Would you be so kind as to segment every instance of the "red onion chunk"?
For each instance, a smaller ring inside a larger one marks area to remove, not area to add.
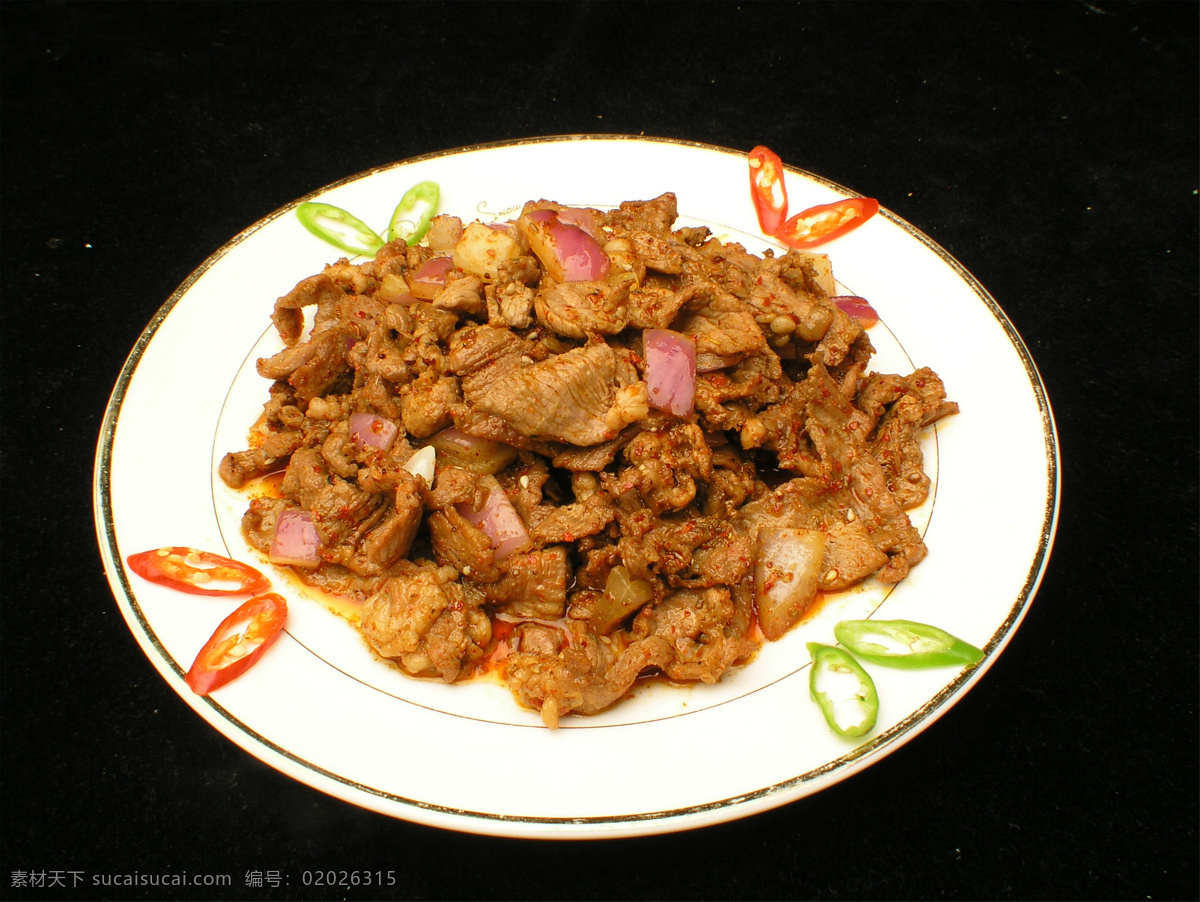
[[[610,260],[598,241],[581,228],[561,220],[556,212],[551,210],[536,210],[526,215],[530,223],[527,233],[530,248],[546,268],[549,275],[559,282],[581,281],[601,281],[609,274]]]
[[[278,515],[268,556],[271,563],[311,568],[318,566],[321,562],[319,555],[320,540],[310,512],[289,508]]]
[[[397,424],[387,419],[367,413],[353,413],[349,419],[350,438],[359,451],[369,448],[387,451],[395,441],[399,430]]]
[[[422,300],[431,300],[445,286],[446,276],[454,266],[453,259],[448,256],[439,256],[430,259],[424,263],[413,273],[408,276],[408,281],[412,296]]]
[[[459,512],[466,520],[479,528],[491,539],[495,560],[499,562],[514,553],[527,547],[529,542],[528,532],[520,516],[499,485],[495,485],[491,490],[483,507],[479,510],[473,509],[470,504],[462,503],[456,505]]]
[[[643,352],[649,404],[658,409],[680,416],[687,416],[692,412],[696,385],[696,353],[694,341],[684,335],[667,329],[651,329],[645,331],[643,337]]]
[[[877,312],[865,298],[854,296],[838,296],[831,299],[842,311],[859,320],[866,329],[878,323],[879,317]]]
[[[577,227],[586,233],[600,244],[604,244],[605,236],[593,210],[574,208],[564,208],[556,212],[561,222]]]

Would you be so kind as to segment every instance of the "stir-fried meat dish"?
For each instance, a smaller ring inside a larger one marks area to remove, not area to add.
[[[247,450],[225,455],[219,473],[234,489],[283,470],[277,493],[256,492],[242,523],[249,543],[314,587],[361,601],[359,624],[369,646],[412,676],[461,681],[485,666],[499,669],[519,703],[538,710],[549,727],[567,714],[594,714],[618,702],[642,676],[712,683],[800,621],[819,593],[844,589],[869,577],[895,584],[926,556],[926,547],[906,513],[928,495],[919,438],[924,428],[956,410],[935,373],[925,367],[905,376],[869,373],[872,346],[861,323],[840,309],[828,257],[798,251],[758,257],[699,228],[675,228],[676,197],[668,194],[603,212],[530,201],[515,220],[491,225],[438,215],[422,244],[388,243],[367,263],[335,262],[277,300],[272,319],[286,348],[257,364],[271,391]],[[306,333],[304,308],[315,308]]]

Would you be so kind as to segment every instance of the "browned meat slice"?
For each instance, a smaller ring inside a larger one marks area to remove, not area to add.
[[[873,431],[889,406],[895,403],[906,391],[905,379],[901,376],[894,374],[873,373],[862,379],[856,387],[855,404],[865,415],[868,428]]]
[[[528,255],[523,255],[501,263],[495,280],[485,285],[485,295],[488,324],[495,327],[528,328],[533,322],[533,303],[536,289],[530,287],[539,281],[541,273],[536,259]]]
[[[327,393],[350,369],[346,359],[347,341],[353,335],[341,329],[330,329],[313,337],[309,343],[316,347],[313,356],[289,375],[287,381],[294,388],[297,399],[300,403],[306,403],[313,398]]]
[[[610,483],[611,494],[620,496],[635,488],[649,509],[656,514],[671,510],[682,510],[696,498],[698,481],[706,480],[712,475],[712,453],[701,429],[694,424],[679,422],[666,429],[639,432],[622,451],[629,464]]]
[[[698,547],[693,552],[688,570],[681,574],[673,581],[682,586],[699,587],[735,586],[751,576],[756,549],[752,536],[727,526],[711,539]]]
[[[447,280],[443,288],[439,290],[432,300],[434,308],[470,315],[475,315],[484,311],[485,305],[482,280],[473,275],[466,275],[460,278]]]
[[[340,328],[348,333],[348,341],[366,338],[384,315],[388,305],[383,299],[357,294],[346,294],[333,301],[327,301],[318,305],[313,327],[313,336],[331,328]]]
[[[284,380],[300,367],[312,360],[318,350],[318,346],[310,341],[303,344],[286,348],[267,358],[260,358],[256,364],[256,369],[259,375],[265,378],[275,380]]]
[[[538,521],[530,530],[530,539],[537,545],[569,542],[601,532],[615,518],[615,512],[611,506],[593,501],[573,503],[555,507]]]
[[[421,676],[439,676],[448,683],[456,680],[478,660],[491,639],[491,625],[488,616],[476,605],[470,603],[470,597],[447,571],[426,566],[387,580],[380,591],[364,602],[360,616],[360,626],[369,644],[382,656],[396,660],[409,674]]]
[[[501,443],[523,451],[539,450],[544,444],[523,435],[504,419],[463,403],[452,408],[451,412],[455,427],[467,435]]]
[[[870,357],[871,347],[861,324],[857,319],[848,315],[834,304],[822,300],[823,307],[829,311],[831,318],[829,326],[814,350],[809,355],[810,359],[819,360],[830,368],[836,367],[855,355],[855,349],[862,347],[866,357]]]
[[[822,590],[835,591],[850,587],[888,565],[888,555],[875,546],[868,528],[859,520],[849,522],[834,522],[828,531],[819,585]]]
[[[722,543],[729,540],[735,527],[730,522],[714,517],[685,517],[673,519],[658,519],[644,509],[631,514],[617,513],[621,527],[621,537],[618,544],[621,559],[633,578],[651,580],[661,579],[671,586],[683,585],[694,574],[693,567],[697,550],[710,543]]]
[[[332,267],[327,267],[323,272],[307,278],[298,283],[289,293],[276,300],[272,320],[286,346],[294,346],[300,338],[303,328],[303,314],[301,308],[340,299],[344,294],[344,289],[334,280]]]
[[[672,651],[672,660],[660,667],[669,678],[714,683],[732,666],[749,658],[757,649],[756,643],[745,635],[750,620],[745,612],[740,610],[728,587],[678,591],[658,604],[645,607],[634,620],[632,635],[637,639],[657,638],[666,642]]]
[[[507,329],[490,326],[467,326],[453,333],[450,339],[447,366],[448,371],[463,377],[479,372],[490,365],[512,357],[530,356],[533,352],[533,346],[515,333]]]
[[[386,512],[385,498],[361,490],[356,486],[338,476],[331,476],[329,484],[315,497],[309,510],[323,546],[330,550],[342,546],[354,548],[367,532],[375,527]]]
[[[779,401],[790,385],[790,380],[785,376],[779,357],[768,348],[745,359],[731,369],[699,374],[696,381],[695,407],[704,425],[712,430],[740,430],[754,412]]]
[[[327,468],[319,450],[307,448],[296,451],[292,457],[280,487],[282,495],[307,510],[311,508],[319,494],[328,486]]]
[[[865,416],[853,407],[819,365],[814,367],[810,377],[820,379],[823,372],[826,384],[808,404],[807,429],[819,458],[823,481],[834,491],[844,491],[849,508],[871,535],[876,547],[888,555],[888,564],[875,574],[881,581],[893,583],[903,579],[909,569],[925,557],[927,548],[888,485],[887,474],[882,465],[869,452],[864,428]]]
[[[232,488],[241,488],[249,481],[276,471],[284,467],[294,452],[303,446],[305,439],[302,432],[291,430],[270,434],[259,447],[240,452],[230,452],[223,457],[218,470],[219,474],[225,483]]]
[[[755,318],[754,311],[746,303],[713,282],[696,282],[684,290],[688,298],[675,322],[675,328],[695,339],[697,356],[708,354],[735,361],[747,354],[766,348],[766,339]]]
[[[632,251],[648,269],[667,274],[676,275],[682,273],[682,256],[680,248],[681,241],[669,233],[655,233],[642,229],[635,228],[628,231],[625,237],[630,242]]]
[[[555,446],[551,450],[553,454],[551,462],[555,467],[571,471],[593,473],[598,472],[612,463],[618,453],[632,438],[639,431],[636,425],[622,430],[618,437],[610,441],[584,448],[566,445]]]
[[[386,494],[394,493],[398,487],[414,477],[404,467],[414,452],[413,448],[405,438],[398,438],[389,450],[383,453],[365,451],[360,453],[361,464],[357,473],[357,484],[362,490],[373,493]]]
[[[927,368],[921,368],[907,378],[891,377],[895,382],[880,380],[871,377],[860,393],[875,411],[881,409],[876,403],[885,393],[898,394],[882,416],[869,445],[871,453],[884,466],[888,485],[901,507],[909,509],[922,503],[928,495],[930,480],[923,467],[924,459],[920,444],[921,430],[945,416],[958,412],[957,404],[947,401],[944,387],[939,377]]]
[[[429,509],[440,511],[460,503],[467,503],[474,509],[478,509],[484,504],[491,487],[485,483],[481,475],[456,466],[443,466],[438,468],[433,487],[428,498]]]
[[[377,376],[391,383],[403,384],[411,380],[415,374],[416,355],[410,351],[415,325],[405,306],[394,304],[389,306],[365,342],[360,342],[355,346],[351,357],[360,379],[365,375]]]
[[[610,707],[626,694],[640,675],[647,670],[666,666],[672,658],[672,650],[664,640],[656,637],[633,643],[617,656],[604,644],[578,626],[572,644],[557,654],[540,654],[525,652],[510,654],[505,662],[508,685],[520,703],[539,710],[546,726],[556,729],[560,717],[570,713],[593,714]]]
[[[774,271],[796,291],[805,293],[816,300],[829,298],[839,294],[828,255],[795,249],[791,249],[774,262],[764,261],[762,268]]]
[[[278,516],[288,506],[286,501],[280,499],[256,498],[250,502],[248,510],[243,516],[241,523],[242,532],[248,543],[255,549],[264,554],[269,552]]]
[[[417,379],[407,384],[401,394],[401,407],[402,421],[405,431],[416,438],[427,438],[452,425],[452,410],[462,399],[458,378],[450,375],[437,375],[433,370],[428,370]]]
[[[707,516],[718,516],[731,517],[751,496],[758,488],[756,467],[752,461],[731,444],[726,444],[712,448],[713,467],[711,476],[703,487],[704,491],[703,513]]]
[[[678,215],[677,198],[674,193],[667,192],[654,199],[646,201],[629,201],[621,203],[617,209],[609,212],[603,216],[605,224],[626,229],[639,229],[655,233],[668,232]]]
[[[344,420],[335,424],[329,435],[320,447],[322,457],[329,471],[345,479],[352,480],[356,478],[358,470],[358,462],[354,459],[355,449],[353,443],[349,437],[349,426]]]
[[[812,476],[823,473],[812,444],[806,421],[808,405],[815,399],[831,393],[848,406],[848,401],[823,367],[813,366],[805,379],[791,385],[779,401],[746,420],[742,425],[740,438],[743,448],[763,448],[775,452],[780,468]],[[855,428],[863,428],[860,422]]]
[[[508,368],[493,378],[493,369],[462,379],[465,401],[479,410],[503,420],[523,436],[587,447],[614,439],[620,431],[607,426],[606,416],[614,404],[618,390],[636,382],[636,370],[630,361],[607,344],[596,342],[544,360]]]
[[[765,262],[747,252],[742,246],[735,243],[722,243],[714,238],[685,253],[684,271],[686,280],[690,282],[702,282],[711,281],[739,298],[747,298],[751,290],[751,284]]]
[[[374,526],[383,512],[381,506],[384,499],[380,496],[363,491],[340,477],[329,475],[319,449],[304,448],[293,455],[281,484],[281,494],[311,513],[323,547],[329,553],[345,543],[353,547],[365,532]]]
[[[641,329],[668,328],[688,296],[685,291],[663,286],[644,285],[630,290],[628,304],[630,325]]]
[[[367,576],[381,573],[397,561],[408,555],[421,525],[424,513],[420,486],[416,477],[406,474],[408,478],[402,481],[396,488],[391,509],[382,521],[368,532],[362,541],[356,558],[361,558],[363,565],[351,568]]]
[[[528,553],[512,555],[503,562],[503,574],[497,582],[484,587],[485,597],[505,613],[518,617],[528,617],[552,620],[561,618],[565,610],[570,569],[566,546],[559,545]]]
[[[817,341],[824,336],[833,319],[832,309],[814,302],[792,290],[782,279],[768,272],[760,272],[754,279],[747,301],[756,312],[756,320],[766,327],[773,335],[782,336],[795,334],[808,341]]]
[[[477,583],[492,583],[500,578],[501,572],[496,565],[493,547],[490,539],[483,531],[466,520],[455,507],[448,507],[443,510],[430,514],[426,519],[435,553],[439,561],[452,567],[465,577]]]
[[[580,282],[548,283],[534,297],[534,307],[538,320],[559,335],[581,339],[593,334],[614,335],[625,329],[629,319],[627,282],[614,287],[603,282],[581,281]]]

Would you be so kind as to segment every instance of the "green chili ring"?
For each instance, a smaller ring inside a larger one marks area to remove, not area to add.
[[[373,256],[384,244],[383,239],[359,219],[347,211],[333,205],[319,202],[305,202],[297,208],[296,215],[301,224],[311,233],[336,247],[353,255]]]
[[[387,234],[389,242],[402,239],[410,246],[417,244],[427,232],[432,218],[436,212],[440,201],[440,188],[437,182],[429,181],[422,181],[408,190],[402,198],[393,213]]]
[[[815,642],[807,644],[812,660],[812,667],[809,680],[810,696],[820,709],[829,727],[838,735],[848,738],[858,738],[870,732],[875,726],[878,714],[879,701],[875,683],[854,657],[843,649]],[[830,685],[835,680],[842,686],[836,696],[829,691]]]
[[[937,627],[907,620],[846,620],[834,625],[834,635],[838,642],[856,656],[871,663],[897,668],[912,669],[945,666],[958,666],[975,664],[983,660],[984,654],[980,649]]]

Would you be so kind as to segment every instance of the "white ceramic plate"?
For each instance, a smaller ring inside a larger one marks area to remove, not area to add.
[[[254,373],[254,359],[280,347],[268,319],[274,300],[340,254],[303,230],[293,214],[297,200],[243,231],[198,268],[163,306],[138,341],[112,393],[97,452],[94,504],[100,547],[117,603],[149,660],[183,699],[214,727],[259,759],[312,787],[384,814],[449,829],[521,837],[612,837],[680,830],[741,817],[799,799],[866,768],[932,724],[978,680],[1008,642],[1031,601],[1049,557],[1057,516],[1059,470],[1053,416],[1034,363],[1014,328],[988,293],[934,242],[888,211],[826,247],[840,283],[879,309],[874,370],[904,373],[925,364],[939,372],[963,412],[930,430],[924,447],[936,491],[912,516],[931,550],[928,558],[893,591],[871,584],[832,600],[814,617],[716,686],[676,687],[655,683],[598,717],[567,718],[559,731],[544,730],[537,714],[518,707],[504,687],[487,681],[451,686],[408,679],[372,655],[352,627],[278,577],[274,581],[291,606],[287,631],[250,672],[205,699],[189,691],[182,678],[202,643],[237,602],[185,595],[141,581],[123,563],[128,554],[169,544],[204,548],[255,563],[237,528],[247,500],[224,487],[215,470],[224,451],[244,449],[246,431],[261,410],[268,384]],[[476,147],[413,159],[355,176],[313,194],[384,230],[397,199],[415,182],[431,178],[443,187],[441,210],[468,219],[502,217],[530,198],[601,207],[675,191],[683,224],[701,223],[758,254],[771,245],[759,232],[750,200],[745,154],[708,146],[625,137],[563,137]],[[878,727],[859,742],[834,736],[808,698],[807,641],[830,642],[838,619],[872,616],[932,622],[987,650],[987,659],[974,668],[903,671],[870,667],[882,698]],[[820,177],[789,168],[788,187],[793,211],[850,194]]]

